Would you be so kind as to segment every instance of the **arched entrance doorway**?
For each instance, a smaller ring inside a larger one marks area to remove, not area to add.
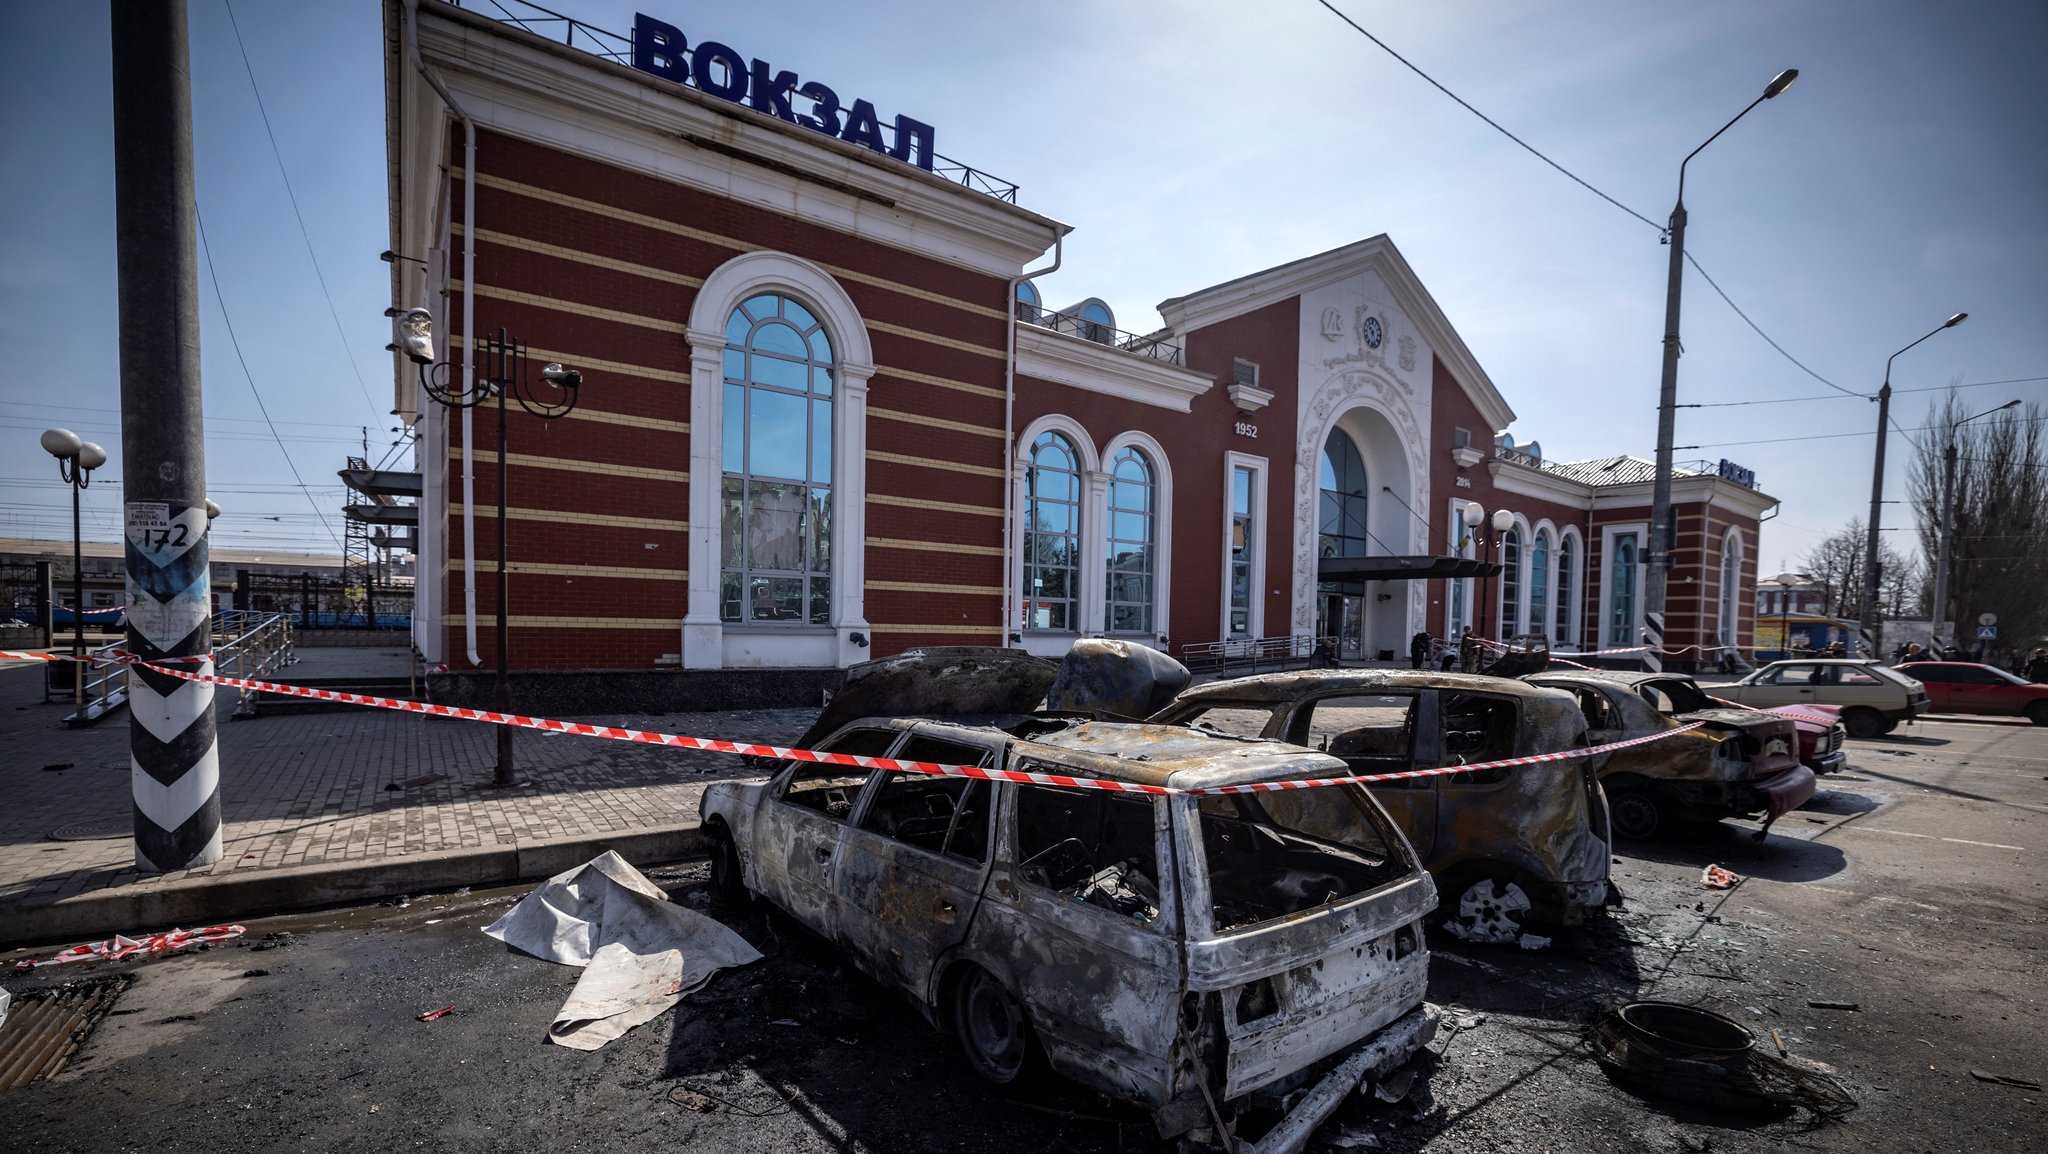
[[[1371,407],[1359,406],[1342,413],[1328,428],[1316,460],[1314,510],[1314,559],[1318,566],[1328,560],[1414,553],[1411,476],[1407,451],[1387,418]],[[1318,573],[1314,595],[1317,635],[1334,639],[1342,660],[1386,660],[1407,652],[1410,612],[1409,582],[1393,580],[1325,579]]]

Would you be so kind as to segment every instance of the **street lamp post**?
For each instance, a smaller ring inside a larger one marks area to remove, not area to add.
[[[1879,406],[1873,474],[1873,483],[1864,572],[1864,586],[1860,608],[1856,656],[1872,656],[1876,654],[1878,641],[1875,617],[1880,587],[1878,568],[1880,522],[1889,418],[1888,407],[1892,391],[1889,380],[1892,363],[1900,355],[1945,329],[1952,328],[1967,319],[1968,313],[1958,312],[1950,317],[1941,325],[1900,349],[1887,359],[1885,377],[1877,396]]]
[[[582,379],[581,372],[549,362],[540,375],[560,400],[541,400],[526,379],[527,348],[501,329],[472,350],[479,371],[460,389],[451,389],[446,382],[448,362],[435,363],[429,311],[414,307],[400,317],[401,347],[411,361],[418,365],[421,387],[431,399],[451,409],[471,408],[495,396],[497,413],[496,666],[493,693],[493,711],[510,713],[507,541],[507,476],[506,399],[509,394],[526,412],[544,421],[566,417],[576,406]],[[500,786],[516,785],[512,727],[497,725],[497,760],[494,783]]]
[[[2000,406],[1950,424],[1944,455],[1944,467],[1937,526],[1938,558],[1934,579],[1930,626],[1931,642],[1938,650],[1944,649],[1942,633],[1946,618],[1953,515],[1953,489],[1958,456],[1955,431],[1964,424],[2019,406],[2022,402],[2016,398]]]
[[[74,541],[73,590],[72,606],[74,626],[72,674],[75,704],[82,710],[85,678],[83,660],[85,652],[82,564],[81,493],[90,483],[92,472],[105,464],[107,457],[103,448],[95,443],[84,441],[76,434],[61,427],[44,431],[40,439],[42,447],[57,459],[61,479],[70,487],[72,493]]]
[[[1762,102],[1779,96],[1798,79],[1797,68],[1784,70],[1770,81],[1763,93],[1684,158],[1680,167],[1678,195],[1668,223],[1669,261],[1651,525],[1645,596],[1645,618],[1650,634],[1645,662],[1652,672],[1660,670],[1666,601],[1666,579],[1673,537],[1670,504],[1678,360],[1681,352],[1679,325],[1687,214],[1683,201],[1684,172],[1690,160]]]

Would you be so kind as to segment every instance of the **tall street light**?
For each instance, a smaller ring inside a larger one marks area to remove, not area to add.
[[[1968,313],[1958,312],[1941,325],[1895,352],[1887,360],[1884,382],[1877,396],[1879,406],[1871,504],[1864,571],[1864,588],[1860,606],[1858,648],[1855,655],[1870,656],[1877,652],[1877,637],[1875,617],[1880,585],[1878,565],[1880,521],[1889,417],[1888,406],[1892,391],[1889,380],[1892,363],[1900,355],[1945,329],[1954,327],[1967,319]]]
[[[1944,468],[1937,527],[1938,557],[1934,581],[1930,628],[1931,640],[1938,650],[1943,647],[1943,627],[1947,605],[1952,534],[1954,477],[1958,456],[1955,431],[1965,424],[2019,406],[2022,402],[2016,398],[2000,406],[1950,424],[1944,456]]]
[[[1492,577],[1499,568],[1494,559],[1504,534],[1515,525],[1515,515],[1507,509],[1496,510],[1488,521],[1484,510],[1478,504],[1468,503],[1462,509],[1461,516],[1468,529],[1476,532],[1483,522],[1489,524],[1494,531],[1493,537],[1486,542],[1488,571],[1483,573],[1478,616],[1480,637],[1487,638],[1490,627],[1488,610],[1492,597]]]
[[[95,443],[84,441],[76,434],[61,427],[44,431],[40,439],[41,446],[57,459],[61,479],[71,488],[73,500],[74,553],[72,610],[74,618],[73,659],[71,666],[75,704],[82,710],[85,678],[83,659],[86,650],[84,636],[85,607],[83,593],[80,494],[90,483],[92,472],[105,464],[107,457],[103,448]]]
[[[1644,654],[1647,667],[1653,672],[1661,669],[1666,599],[1666,580],[1673,537],[1670,504],[1678,358],[1681,352],[1679,325],[1687,214],[1683,201],[1684,172],[1689,161],[1763,101],[1775,98],[1793,85],[1799,74],[1797,68],[1784,70],[1770,81],[1763,93],[1691,153],[1681,162],[1678,195],[1668,226],[1670,254],[1658,421],[1658,430],[1645,603],[1649,647]]]
[[[414,307],[400,317],[400,345],[408,358],[419,366],[420,385],[431,399],[452,409],[471,408],[495,396],[497,413],[496,665],[493,695],[493,711],[510,713],[507,551],[507,474],[506,401],[508,393],[526,412],[545,421],[566,417],[576,406],[583,377],[579,371],[549,362],[540,374],[557,399],[550,401],[537,396],[527,381],[525,344],[508,337],[504,329],[471,347],[478,369],[474,381],[457,390],[446,385],[448,362],[435,363],[430,311]],[[497,761],[494,783],[500,786],[516,785],[512,726],[497,725]]]

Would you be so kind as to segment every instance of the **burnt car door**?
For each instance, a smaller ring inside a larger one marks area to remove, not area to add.
[[[1370,775],[1436,766],[1440,747],[1436,692],[1418,691],[1403,693],[1344,694],[1311,699],[1296,706],[1280,734],[1281,740],[1329,753],[1342,759],[1353,774]],[[1418,778],[1375,783],[1367,787],[1407,837],[1419,857],[1426,862],[1434,851],[1439,817],[1437,778]]]
[[[771,784],[769,798],[758,815],[753,846],[762,894],[812,930],[828,937],[837,936],[832,876],[843,838],[861,792],[874,771],[851,766],[792,760],[786,763]],[[884,757],[901,734],[892,729],[863,727],[846,730],[817,746],[821,751]]]
[[[990,847],[993,812],[991,782],[888,770],[872,790],[840,850],[833,881],[838,909],[838,937],[876,979],[901,987],[922,1001],[927,992],[935,959],[964,940],[980,894]],[[997,755],[996,744],[913,733],[893,756],[898,759],[951,765],[994,766]]]
[[[1170,1096],[1179,963],[1174,936],[1179,897],[1166,817],[1158,798],[1101,791],[1019,785],[1002,787],[997,849],[984,900],[970,927],[966,952],[1023,1002],[1055,1068],[1093,1085],[1110,1086],[1134,1101],[1158,1104]],[[1059,764],[1020,759],[1009,768],[1051,774],[1073,772]]]

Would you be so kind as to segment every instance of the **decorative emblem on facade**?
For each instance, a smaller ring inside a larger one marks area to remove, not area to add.
[[[1404,372],[1414,372],[1416,365],[1416,343],[1414,337],[1409,334],[1403,334],[1398,340],[1399,354],[1398,358],[1400,367]]]
[[[1368,348],[1377,350],[1382,344],[1384,335],[1382,325],[1379,319],[1375,316],[1367,315],[1361,323],[1361,331],[1364,342]]]
[[[1335,341],[1340,340],[1344,333],[1343,317],[1339,309],[1330,306],[1323,311],[1321,319],[1321,334],[1326,340]]]

